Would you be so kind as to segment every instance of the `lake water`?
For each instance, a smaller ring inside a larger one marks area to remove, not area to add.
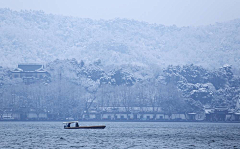
[[[103,149],[107,148],[112,149],[123,149],[127,148],[132,149],[138,149],[145,148],[149,149],[166,148],[203,148],[201,149],[210,148],[222,149],[231,148],[240,148],[240,123],[202,123],[168,122],[82,122],[81,125],[98,125],[103,124],[107,126],[104,130],[64,130],[62,122],[0,122],[0,149],[14,148],[18,149],[27,148],[44,148],[61,149],[76,148]]]

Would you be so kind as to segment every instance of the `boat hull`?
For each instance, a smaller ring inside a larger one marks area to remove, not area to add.
[[[66,127],[63,129],[103,129],[107,126],[80,126],[78,127]]]

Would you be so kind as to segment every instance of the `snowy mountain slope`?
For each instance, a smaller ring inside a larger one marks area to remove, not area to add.
[[[176,65],[191,64],[201,65],[205,67],[217,68],[226,63],[237,67],[240,63],[240,19],[224,23],[217,23],[213,25],[196,27],[183,27],[179,28],[175,26],[166,26],[124,19],[104,20],[93,20],[46,14],[40,11],[24,11],[18,12],[7,9],[0,9],[0,65],[14,67],[19,63],[28,62],[37,62],[44,63],[52,61],[56,59],[69,59],[74,58],[78,61],[82,60],[88,64],[100,59],[103,65],[119,65],[128,64],[142,66],[155,65],[166,66],[170,64]]]

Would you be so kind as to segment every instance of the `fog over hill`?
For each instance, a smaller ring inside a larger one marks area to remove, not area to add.
[[[79,62],[82,60],[87,63],[91,63],[99,59],[103,65],[121,65],[128,64],[141,66],[156,65],[165,67],[171,64],[176,65],[194,64],[210,68],[217,68],[227,63],[235,67],[240,65],[240,19],[235,20],[223,23],[217,23],[213,25],[194,27],[185,27],[167,26],[155,24],[149,24],[145,22],[140,22],[133,20],[122,19],[106,20],[94,20],[47,14],[41,11],[13,11],[9,9],[0,9],[0,65],[4,66],[15,67],[18,63],[33,62],[47,63],[56,59],[70,59],[74,58]]]
[[[64,119],[70,117],[77,119],[97,107],[125,107],[126,112],[130,112],[132,107],[140,107],[147,106],[152,108],[154,113],[155,107],[160,107],[170,118],[172,113],[202,113],[205,108],[225,107],[239,114],[240,90],[240,19],[212,25],[195,27],[187,27],[167,26],[125,19],[103,20],[94,20],[47,14],[41,11],[23,11],[19,12],[8,9],[0,9],[0,109],[10,109],[17,111],[23,107],[27,110],[38,109],[50,112],[56,120]],[[45,65],[46,74],[36,75],[40,70],[35,70],[35,75],[31,72],[25,72],[18,75],[18,71],[10,72],[20,63],[41,63]]]

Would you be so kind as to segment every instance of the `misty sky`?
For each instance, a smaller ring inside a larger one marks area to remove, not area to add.
[[[216,22],[222,22],[235,19],[240,18],[240,0],[0,0],[0,8],[9,8],[13,10],[42,10],[46,13],[59,14],[68,16],[72,16],[84,18],[99,19],[105,19],[124,18],[131,19],[153,23],[168,25],[187,26],[197,26],[202,25],[213,24]]]

